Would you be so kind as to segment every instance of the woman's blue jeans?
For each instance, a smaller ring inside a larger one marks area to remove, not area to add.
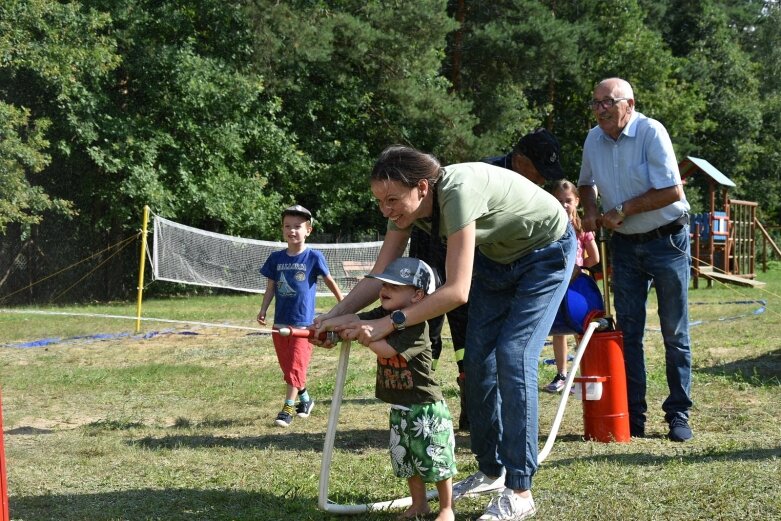
[[[478,252],[475,260],[467,330],[467,346],[464,360],[467,406],[470,423],[471,447],[481,471],[490,476],[500,476],[506,469],[505,486],[515,489],[530,489],[533,475],[537,468],[538,438],[538,371],[539,357],[567,288],[573,270],[577,245],[574,230],[569,226],[562,238],[509,264],[496,263]]]
[[[691,380],[691,358],[688,307],[688,291],[690,272],[690,243],[688,226],[684,226],[682,230],[677,233],[642,243],[633,242],[616,233],[611,237],[612,283],[618,328],[623,332],[623,337],[630,422],[635,429],[644,427],[647,409],[646,394],[646,368],[643,341],[646,318],[647,297],[652,281],[657,295],[658,311],[665,350],[666,372],[669,394],[662,406],[666,421],[670,422],[676,416],[688,419],[688,410],[693,404],[690,396]]]

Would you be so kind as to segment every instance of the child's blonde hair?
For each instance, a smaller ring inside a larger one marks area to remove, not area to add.
[[[554,181],[551,187],[550,191],[552,195],[557,196],[561,194],[572,193],[577,198],[579,206],[579,192],[577,187],[571,182],[565,179]],[[577,208],[571,220],[576,232],[579,234],[583,232],[581,221]]]

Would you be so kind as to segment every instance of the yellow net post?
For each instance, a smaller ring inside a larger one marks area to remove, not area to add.
[[[143,219],[141,239],[141,246],[139,266],[139,278],[137,290],[137,298],[136,327],[135,331],[137,334],[140,330],[141,324],[142,298],[144,283],[144,278],[145,260],[147,240],[147,230],[150,210],[148,206],[144,206],[143,213]]]

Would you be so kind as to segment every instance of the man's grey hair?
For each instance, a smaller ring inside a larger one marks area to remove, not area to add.
[[[630,99],[634,99],[634,96],[632,86],[627,81],[617,77],[603,79],[596,87],[608,86],[611,87],[613,94],[617,97],[621,97]]]

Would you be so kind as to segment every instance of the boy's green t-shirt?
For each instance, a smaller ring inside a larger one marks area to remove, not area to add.
[[[519,174],[509,170],[484,163],[477,162],[456,164],[445,167],[442,177],[437,185],[440,213],[440,235],[443,239],[472,222],[476,223],[476,244],[481,253],[499,263],[508,264],[539,248],[559,239],[565,232],[568,220],[565,210],[555,197]],[[426,231],[431,232],[430,221],[419,220],[414,223]],[[392,222],[388,221],[388,230],[399,230]]]
[[[444,400],[440,387],[432,375],[432,353],[427,322],[411,325],[400,331],[395,331],[384,339],[399,353],[391,358],[377,357],[376,387],[375,394],[377,398],[387,403],[405,406],[433,403]],[[387,316],[391,313],[380,307],[357,315],[361,320],[371,320]]]

